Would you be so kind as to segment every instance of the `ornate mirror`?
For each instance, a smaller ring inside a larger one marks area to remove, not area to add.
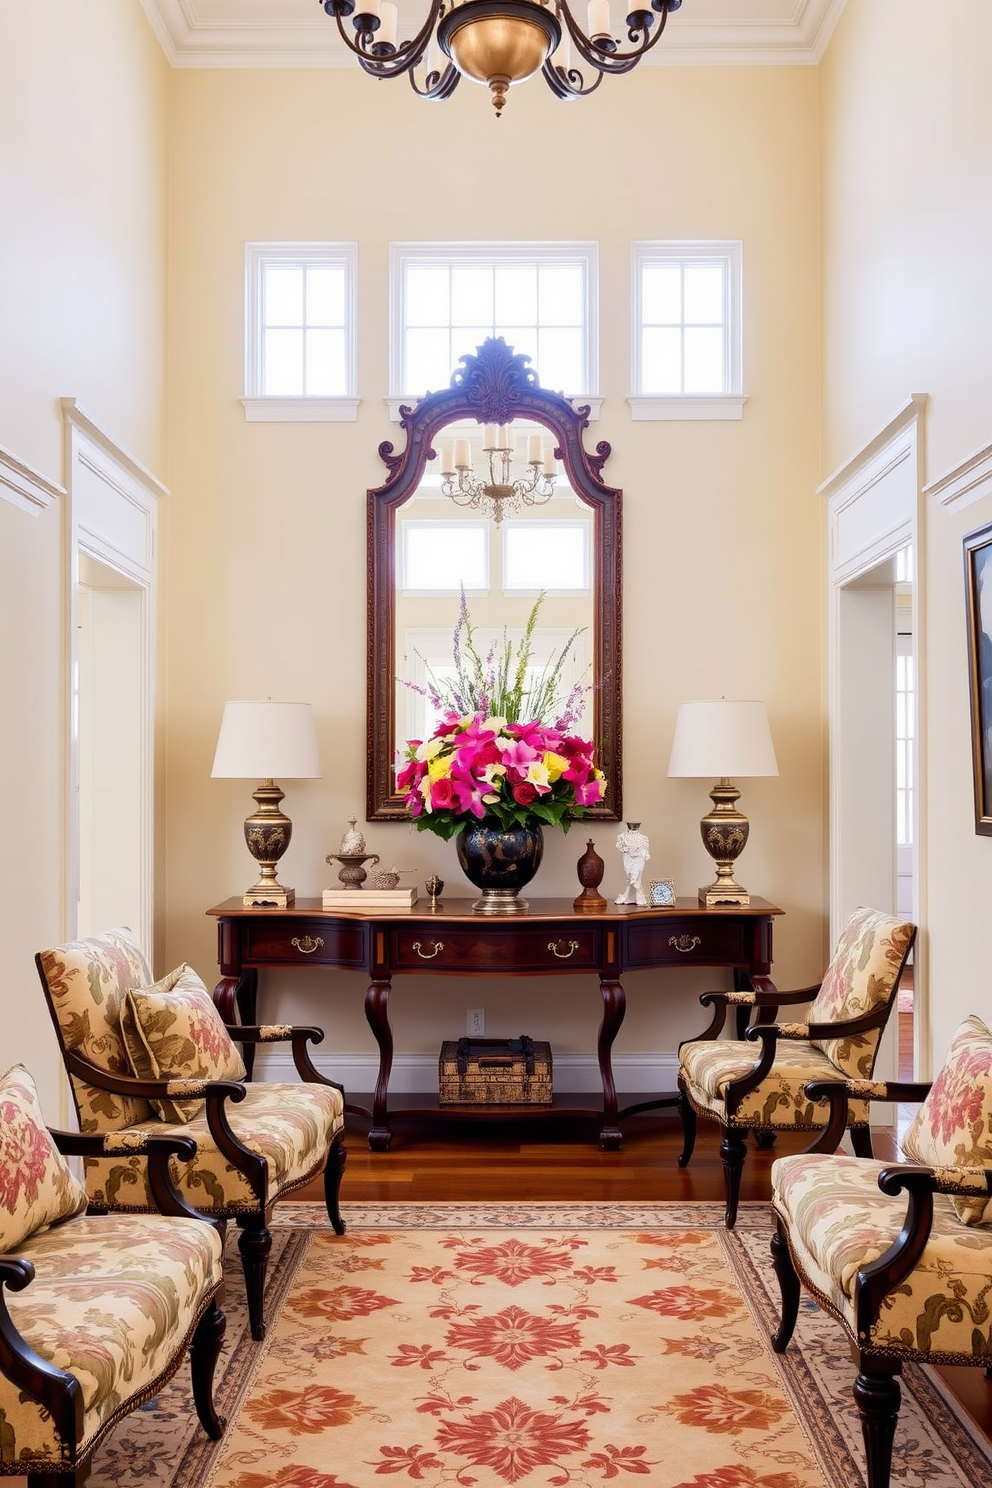
[[[395,766],[406,738],[423,738],[434,725],[423,681],[451,666],[453,635],[464,597],[480,652],[520,638],[541,595],[532,637],[537,672],[565,657],[560,676],[580,700],[574,733],[592,739],[609,787],[605,801],[588,809],[587,818],[614,821],[622,818],[621,696],[621,491],[603,483],[601,472],[612,448],[602,441],[591,454],[582,446],[588,411],[541,387],[528,359],[496,337],[464,357],[449,386],[400,411],[407,446],[397,453],[387,440],[378,447],[389,474],[384,485],[368,490],[368,714],[367,819],[377,821],[406,819],[401,796],[395,791]]]

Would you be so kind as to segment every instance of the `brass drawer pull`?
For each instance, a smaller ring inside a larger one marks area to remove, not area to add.
[[[548,942],[548,949],[552,952],[554,956],[560,959],[569,959],[579,947],[579,942],[573,940],[569,940],[565,951],[560,951],[557,947],[565,942]]]
[[[444,942],[431,941],[433,948],[429,953],[424,951],[421,946],[421,941],[413,942],[412,949],[423,959],[434,959],[444,948]]]
[[[682,934],[677,938],[672,935],[667,943],[681,953],[689,953],[702,943],[699,936],[694,936],[690,937],[686,934]]]
[[[294,937],[291,941],[291,945],[305,955],[311,954],[317,950],[324,947],[324,941],[321,937],[313,938],[307,935],[302,938]]]

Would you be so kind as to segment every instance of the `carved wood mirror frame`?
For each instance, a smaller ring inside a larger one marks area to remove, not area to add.
[[[589,406],[574,408],[563,396],[542,388],[526,356],[513,353],[502,338],[490,338],[473,354],[463,356],[448,388],[428,394],[413,407],[401,406],[400,418],[407,446],[397,453],[391,440],[381,442],[378,452],[390,472],[384,484],[367,491],[368,626],[367,677],[367,820],[372,821],[406,820],[402,797],[395,789],[396,720],[395,715],[396,513],[420,486],[428,461],[436,456],[431,441],[447,424],[474,420],[481,424],[508,424],[518,418],[534,421],[555,434],[557,458],[562,461],[572,490],[595,512],[592,658],[594,739],[597,761],[608,782],[607,800],[588,809],[586,820],[622,820],[621,589],[621,491],[602,482],[602,468],[611,453],[611,444],[601,440],[592,454],[585,449],[581,438],[588,425]]]

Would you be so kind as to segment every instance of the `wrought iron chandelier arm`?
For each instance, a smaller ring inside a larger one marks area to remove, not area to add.
[[[594,72],[593,80],[586,85],[584,74],[576,68],[566,68],[554,65],[553,58],[548,58],[542,69],[542,75],[554,95],[561,100],[566,101],[588,96],[599,87],[605,74],[598,71]]]
[[[439,20],[446,11],[446,0],[430,0],[430,9],[422,27],[415,37],[377,55],[375,49],[383,44],[376,42],[376,33],[379,27],[379,17],[359,9],[363,0],[321,0],[325,13],[334,17],[340,37],[350,52],[356,56],[361,67],[372,76],[383,78],[409,73],[423,58]],[[345,28],[344,21],[357,10],[354,41]],[[421,95],[429,97],[448,97],[455,84],[451,83],[446,93],[430,92]],[[357,25],[365,20],[376,25]]]
[[[433,70],[426,75],[423,87],[419,86],[412,68],[408,72],[409,81],[413,90],[418,96],[429,100],[443,101],[452,95],[462,76],[452,64],[448,62],[443,73]]]
[[[633,49],[627,52],[620,52],[612,38],[604,45],[587,36],[573,17],[567,0],[557,0],[556,12],[572,43],[582,58],[601,75],[621,75],[631,71],[658,42],[663,34],[671,10],[679,8],[678,4],[673,6],[670,0],[650,0],[650,7],[632,0],[634,6],[626,17],[626,36]],[[596,84],[588,88],[573,89],[569,80],[569,92],[561,96],[579,96],[592,91]],[[554,72],[564,76],[564,69],[558,68]],[[570,81],[575,69],[566,74]],[[659,18],[655,26],[655,12]],[[544,73],[547,80],[547,64]]]

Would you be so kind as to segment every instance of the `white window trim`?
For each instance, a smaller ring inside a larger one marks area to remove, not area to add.
[[[356,285],[357,277],[357,244],[352,242],[260,242],[246,244],[245,276],[245,394],[241,399],[247,421],[356,421],[360,400],[356,393],[357,379]],[[294,396],[266,395],[260,392],[261,353],[261,274],[263,265],[281,261],[298,263],[302,260],[343,265],[345,269],[346,371],[349,394],[337,396]]]
[[[641,385],[642,267],[647,263],[666,259],[679,262],[695,259],[724,259],[727,266],[726,282],[727,292],[726,391],[716,394],[648,394],[634,392],[627,398],[632,420],[738,420],[742,418],[744,404],[742,358],[742,243],[738,240],[666,240],[632,242],[631,291],[632,295],[631,386],[637,390]]]
[[[395,242],[390,245],[390,318],[389,395],[386,400],[391,420],[398,422],[400,404],[413,405],[424,395],[399,392],[402,367],[403,293],[405,271],[408,263],[449,265],[481,260],[511,262],[559,261],[570,258],[585,262],[586,392],[570,390],[564,395],[573,406],[590,404],[590,422],[598,418],[602,400],[599,396],[599,244],[595,240],[541,241],[482,241]]]

